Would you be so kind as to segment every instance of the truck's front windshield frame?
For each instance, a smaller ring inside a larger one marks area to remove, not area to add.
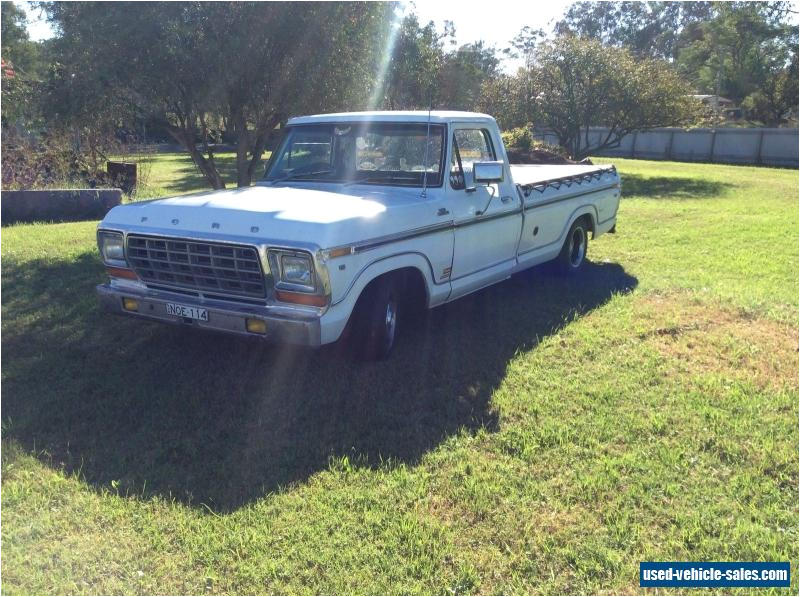
[[[444,176],[446,145],[446,125],[423,122],[401,122],[370,121],[366,122],[332,122],[313,124],[301,124],[289,126],[278,148],[268,162],[263,180],[272,184],[288,181],[359,184],[412,187],[442,187]],[[427,169],[423,163],[427,159]]]

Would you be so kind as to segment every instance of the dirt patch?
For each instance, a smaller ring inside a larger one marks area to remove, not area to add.
[[[685,296],[656,296],[645,297],[639,304],[640,316],[650,322],[649,329],[640,332],[639,338],[652,345],[665,357],[677,362],[682,373],[716,373],[736,379],[749,379],[764,387],[782,388],[797,387],[798,367],[798,331],[797,326],[755,316],[749,313],[698,303]]]
[[[592,161],[587,158],[581,161],[574,161],[556,153],[541,149],[534,148],[529,150],[510,148],[506,150],[510,164],[551,164],[558,165],[577,164],[592,165]]]

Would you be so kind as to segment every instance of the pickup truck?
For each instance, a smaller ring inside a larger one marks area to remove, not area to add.
[[[264,178],[254,186],[132,203],[113,208],[98,225],[97,241],[110,280],[96,288],[103,305],[112,312],[151,320],[311,346],[334,343],[346,333],[361,358],[386,359],[394,346],[403,313],[443,305],[543,262],[553,261],[563,272],[578,273],[586,257],[588,240],[615,230],[621,182],[613,165],[510,165],[496,121],[490,116],[462,111],[342,113],[299,117],[288,120],[284,136],[268,161]]]

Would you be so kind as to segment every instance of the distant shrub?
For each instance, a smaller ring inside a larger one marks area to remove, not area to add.
[[[507,149],[511,149],[524,151],[528,151],[533,148],[534,140],[530,127],[519,127],[502,132],[503,143]]]

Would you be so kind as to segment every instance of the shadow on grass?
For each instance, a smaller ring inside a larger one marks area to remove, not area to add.
[[[643,198],[678,199],[707,199],[716,197],[735,185],[727,183],[700,178],[661,176],[646,177],[634,174],[623,174],[622,179],[622,191],[623,197],[630,197],[635,196]]]
[[[390,361],[379,363],[354,363],[338,345],[316,351],[295,349],[107,315],[97,309],[93,285],[104,278],[95,255],[87,253],[72,262],[3,262],[3,400],[4,438],[33,451],[48,465],[79,473],[96,488],[118,486],[123,493],[167,496],[197,506],[203,502],[218,511],[229,511],[280,487],[304,480],[341,455],[372,467],[387,459],[413,464],[448,437],[462,430],[497,429],[498,422],[490,404],[491,394],[504,378],[508,362],[519,351],[529,350],[568,321],[601,305],[615,293],[631,291],[638,282],[616,264],[587,264],[586,272],[574,279],[557,278],[538,268],[434,311],[418,321],[409,322]]]

